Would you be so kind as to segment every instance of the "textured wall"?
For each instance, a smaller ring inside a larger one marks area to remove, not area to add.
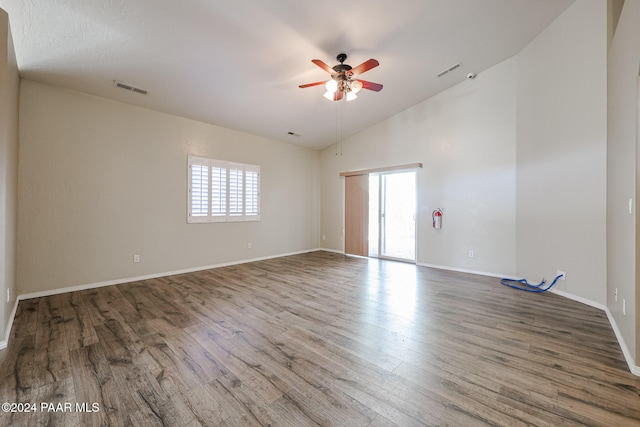
[[[417,188],[418,263],[496,274],[515,274],[515,61],[509,60],[482,73],[476,79],[466,81],[345,140],[343,144],[342,155],[335,155],[335,147],[329,147],[322,152],[322,216],[321,233],[327,237],[322,247],[343,250],[343,193],[340,172],[421,162],[424,167],[418,171]],[[431,226],[431,211],[437,208],[444,209],[443,229],[435,231]],[[474,258],[468,258],[468,250],[474,250]]]
[[[607,104],[606,81],[606,3],[598,0],[583,0],[573,4],[518,55],[517,131],[517,271],[519,275],[533,279],[555,277],[558,269],[566,272],[566,281],[558,283],[558,289],[600,304],[606,304],[606,108]]]
[[[637,291],[637,225],[638,216],[637,205],[633,215],[629,215],[627,208],[628,199],[632,197],[637,203],[637,148],[639,103],[638,82],[638,74],[640,67],[640,1],[626,1],[609,51],[608,85],[608,109],[607,194],[607,243],[608,253],[607,304],[637,365],[640,328],[636,300],[640,295]],[[626,316],[622,311],[622,300],[626,300]],[[618,289],[618,301],[614,300],[614,294]]]
[[[318,151],[300,147],[34,82],[24,79],[21,88],[19,244],[18,249],[18,284],[21,294],[180,270],[312,249],[318,247]],[[261,222],[187,224],[187,155],[261,165]],[[141,254],[141,263],[132,263],[132,254]]]

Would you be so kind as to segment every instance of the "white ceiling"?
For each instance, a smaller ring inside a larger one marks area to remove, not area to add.
[[[308,147],[322,148],[336,142],[337,108],[341,109],[343,138],[395,114],[465,79],[469,71],[479,73],[514,55],[570,5],[574,0],[333,0],[313,1],[287,0],[0,0],[0,6],[9,13],[19,69],[23,77],[112,99]],[[356,101],[334,103],[323,98],[323,86],[301,89],[297,85],[328,79],[328,74],[309,61],[317,58],[333,66],[340,51],[348,55],[347,63],[354,66],[374,57],[381,65],[359,77],[385,85],[380,93],[363,90]],[[146,96],[113,87],[115,79],[150,91]],[[435,75],[459,61],[463,66],[439,79]],[[300,136],[288,136],[290,130]]]

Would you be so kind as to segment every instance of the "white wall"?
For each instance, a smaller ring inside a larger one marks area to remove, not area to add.
[[[11,320],[11,314],[16,298],[16,262],[17,252],[16,248],[17,230],[18,164],[18,100],[19,78],[8,19],[7,13],[0,8],[0,342],[4,343],[8,339],[7,328]],[[6,297],[8,289],[11,295],[8,302]]]
[[[598,0],[579,0],[571,6],[523,50],[518,55],[517,154],[517,270],[519,275],[530,278],[554,278],[558,269],[567,272],[566,282],[560,282],[558,289],[600,304],[606,304],[606,89],[607,31],[606,2]]]
[[[418,263],[496,274],[515,274],[515,61],[509,60],[482,73],[474,80],[468,80],[343,141],[342,155],[335,155],[336,149],[332,146],[323,150],[321,159],[322,177],[322,200],[321,233],[327,237],[322,247],[343,251],[343,182],[339,176],[340,172],[421,162],[424,168],[418,171]],[[435,231],[431,226],[431,211],[436,208],[444,208],[443,228]],[[474,250],[475,258],[468,258],[468,250]]]
[[[318,246],[318,152],[243,133],[30,81],[21,84],[20,124],[18,263],[17,272],[19,292],[23,294],[199,267],[313,249]],[[186,224],[188,154],[261,165],[261,221],[248,223]],[[141,254],[141,263],[132,263],[132,254]]]
[[[637,365],[640,341],[637,336],[640,332],[635,300],[640,295],[637,291],[636,256],[636,236],[637,207],[634,211],[635,215],[628,215],[627,204],[630,197],[636,202],[637,152],[638,88],[638,77],[640,66],[640,1],[626,1],[609,51],[608,83],[607,219],[607,243],[608,253],[607,304]],[[627,315],[622,314],[622,299],[626,300]],[[615,289],[618,289],[618,302],[614,297]]]

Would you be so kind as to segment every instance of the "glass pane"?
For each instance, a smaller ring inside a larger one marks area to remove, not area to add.
[[[379,251],[379,189],[380,175],[376,173],[369,174],[369,213],[368,217],[369,223],[368,240],[369,256],[374,257],[379,257]]]
[[[381,256],[411,260],[415,260],[415,201],[416,197],[415,188],[415,172],[403,172],[383,175],[383,207],[382,218],[383,224],[382,231],[383,235],[381,252]]]

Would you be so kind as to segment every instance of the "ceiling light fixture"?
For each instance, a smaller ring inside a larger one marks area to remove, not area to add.
[[[338,83],[336,80],[332,79],[331,79],[326,82],[325,87],[329,93],[335,93],[338,89]]]

